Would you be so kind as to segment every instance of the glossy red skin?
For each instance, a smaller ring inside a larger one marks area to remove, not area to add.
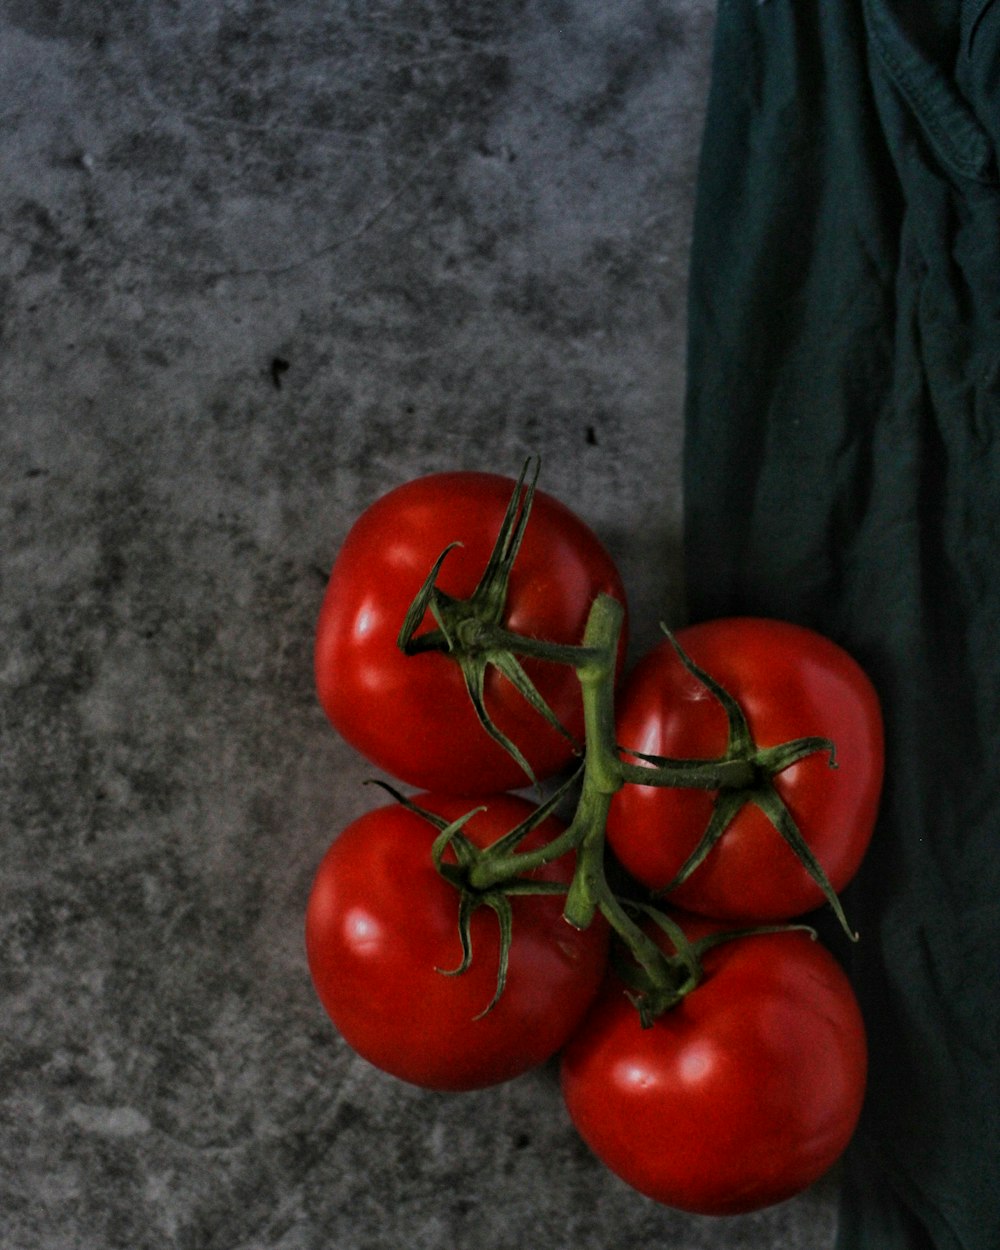
[[[833,957],[807,934],[790,932],[737,939],[705,955],[706,979],[680,1003],[644,1030],[619,981],[611,976],[590,1013],[565,1050],[561,1062],[562,1091],[572,1121],[591,1149],[613,1172],[649,1198],[687,1212],[710,1215],[737,1215],[785,1200],[813,1183],[837,1160],[853,1134],[863,1101],[867,1067],[865,1029],[851,985]]]
[[[450,793],[481,794],[521,788],[528,783],[522,768],[479,726],[457,663],[438,653],[406,657],[395,644],[403,620],[437,556],[454,540],[464,545],[448,554],[437,583],[451,596],[467,598],[479,583],[515,484],[510,478],[485,473],[453,472],[416,479],[385,494],[356,521],[335,561],[319,618],[315,650],[315,675],[321,705],[339,733],[380,769],[413,786]],[[511,631],[559,643],[579,644],[593,599],[605,592],[625,604],[624,590],[616,567],[596,536],[576,515],[552,497],[538,491],[509,583],[505,624]],[[496,671],[488,673],[485,702],[495,722],[523,751],[539,780],[554,774],[572,759],[572,747],[536,713]],[[550,663],[524,661],[524,667],[549,705],[572,734],[582,737],[582,708],[574,669]]]
[[[461,976],[444,976],[436,968],[453,969],[461,963],[457,890],[437,873],[430,858],[435,827],[397,804],[362,815],[335,840],[319,867],[307,907],[306,946],[312,979],[324,1008],[348,1044],[367,1061],[403,1080],[436,1090],[469,1090],[504,1082],[546,1061],[563,1046],[596,996],[606,967],[608,930],[600,919],[586,931],[575,930],[562,919],[563,894],[513,898],[513,929],[506,988],[493,1010],[476,1020],[496,992],[500,932],[496,915],[486,905],[476,909],[471,920],[472,964]],[[485,800],[489,808],[465,824],[464,831],[477,845],[487,845],[522,821],[532,808],[518,796],[503,794]],[[452,821],[469,810],[470,802],[454,797],[422,795],[416,803]],[[568,881],[572,873],[572,855],[537,871],[538,879]],[[563,827],[551,817],[521,845],[524,850],[549,840]]]
[[[815,632],[784,622],[755,618],[727,618],[680,629],[676,637],[691,657],[741,702],[758,747],[814,735],[834,740],[838,767],[831,770],[826,753],[809,756],[776,776],[774,783],[837,893],[852,879],[869,844],[876,817],[883,772],[883,725],[877,695],[861,667],[837,645]],[[823,904],[823,893],[757,806],[746,805],[697,871],[670,895],[672,905],[727,920],[778,920],[798,916]],[[720,704],[683,666],[666,640],[644,656],[623,684],[617,703],[617,734],[620,745],[660,756],[706,758],[722,755],[727,745],[727,721]],[[613,799],[606,835],[616,856],[637,880],[659,890],[671,881],[707,827],[715,794],[709,792],[628,785]]]

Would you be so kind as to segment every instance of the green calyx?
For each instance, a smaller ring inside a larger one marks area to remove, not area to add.
[[[568,782],[526,819],[486,849],[477,847],[463,831],[464,826],[484,807],[474,807],[452,822],[419,806],[383,781],[377,783],[408,810],[431,823],[439,831],[431,850],[432,859],[437,872],[458,891],[457,925],[461,951],[461,962],[453,969],[435,969],[444,976],[456,976],[465,973],[471,965],[473,954],[471,932],[471,917],[478,908],[485,906],[494,912],[499,926],[500,942],[496,984],[492,999],[475,1018],[479,1019],[491,1012],[500,999],[506,984],[513,930],[513,898],[518,896],[566,893],[566,884],[519,876],[508,877],[483,889],[473,883],[475,869],[493,858],[513,853],[520,842],[553,812],[570,786]],[[445,859],[450,848],[454,859]],[[558,856],[554,853],[544,863]]]
[[[625,905],[640,914],[665,933],[673,949],[673,953],[664,952],[658,943],[647,937],[661,956],[652,970],[649,960],[641,964],[636,962],[633,950],[626,955],[620,948],[612,956],[617,974],[629,989],[629,998],[638,1013],[642,1028],[651,1028],[658,1016],[675,1007],[704,980],[703,956],[713,949],[738,939],[788,932],[805,932],[813,941],[817,939],[816,931],[809,926],[791,923],[756,926],[707,934],[693,940],[689,939],[679,924],[666,914],[651,906],[631,901]]]
[[[719,764],[730,769],[728,775],[721,778],[717,796],[709,823],[701,838],[676,875],[659,893],[665,896],[685,882],[706,858],[740,811],[750,802],[758,807],[793,851],[822,892],[847,936],[854,942],[859,937],[849,924],[836,893],[773,782],[774,777],[797,762],[814,754],[827,753],[830,768],[837,768],[834,743],[823,737],[805,737],[767,748],[757,748],[746,717],[738,701],[687,655],[669,630],[660,626],[687,670],[720,702],[726,714],[728,726],[727,750]],[[678,762],[637,752],[628,752],[645,763],[629,771],[629,779],[642,783],[646,764],[664,770],[668,776]],[[655,778],[645,783],[660,784]]]
[[[552,728],[564,736],[578,752],[582,747],[561,723],[532,682],[518,657],[532,657],[558,663],[575,664],[580,660],[580,649],[521,637],[506,630],[503,623],[511,570],[522,543],[533,501],[540,465],[536,458],[531,481],[526,481],[531,461],[525,463],[512,494],[489,560],[473,593],[465,600],[450,596],[436,584],[447,555],[461,543],[452,543],[440,554],[407,612],[396,643],[410,657],[430,651],[444,652],[460,666],[475,713],[483,729],[516,760],[530,783],[536,781],[532,768],[517,745],[492,720],[485,698],[487,672],[492,668],[499,672]],[[417,633],[429,612],[437,627]]]

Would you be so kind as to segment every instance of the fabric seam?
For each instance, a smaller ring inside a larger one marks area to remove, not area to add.
[[[965,155],[950,132],[937,104],[914,78],[909,68],[890,45],[885,33],[881,28],[882,17],[876,12],[874,0],[864,0],[869,17],[869,26],[877,54],[893,80],[917,111],[927,127],[935,146],[944,160],[961,176],[986,186],[995,186],[998,178],[984,171],[984,162]],[[983,149],[990,147],[983,137]]]

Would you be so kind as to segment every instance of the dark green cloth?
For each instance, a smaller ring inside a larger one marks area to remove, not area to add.
[[[996,155],[1000,132],[1000,3],[911,0],[721,0],[692,249],[684,488],[689,617],[693,620],[741,612],[781,617],[811,625],[839,641],[867,667],[885,702],[888,756],[883,809],[869,857],[843,898],[862,942],[842,950],[868,1022],[871,1056],[869,1091],[860,1129],[844,1163],[839,1240],[841,1250],[993,1250],[1000,1248],[1000,1138],[997,1004],[1000,992],[1000,197]]]

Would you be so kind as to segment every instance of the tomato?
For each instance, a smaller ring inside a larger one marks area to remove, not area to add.
[[[438,1090],[473,1089],[505,1081],[549,1059],[574,1031],[598,990],[606,964],[607,926],[601,920],[582,932],[562,920],[563,894],[513,896],[512,932],[505,988],[492,1010],[483,1014],[496,992],[500,943],[498,918],[486,904],[475,908],[470,923],[472,962],[466,971],[453,977],[438,971],[457,968],[462,958],[458,924],[459,891],[434,868],[430,851],[438,831],[425,818],[398,804],[373,810],[350,825],[333,843],[318,869],[306,912],[306,946],[312,978],[322,1004],[347,1043],[370,1063],[410,1083]],[[486,846],[524,820],[534,809],[525,799],[507,794],[487,798],[485,806],[462,829],[477,846]],[[413,802],[452,821],[467,812],[471,804],[456,797],[423,795]],[[569,882],[574,860],[569,855],[532,874],[538,880]],[[550,816],[520,846],[527,851],[555,836],[564,826]]]
[[[610,976],[589,1015],[562,1054],[561,1077],[564,1100],[575,1127],[602,1162],[634,1188],[658,1201],[691,1213],[722,1215],[742,1213],[789,1198],[819,1178],[836,1160],[852,1136],[863,1101],[867,1063],[864,1025],[851,986],[833,956],[804,932],[785,932],[735,939],[704,954],[705,981],[644,1029],[620,982]]]
[[[843,649],[814,631],[780,621],[729,617],[678,630],[677,639],[687,654],[741,704],[757,747],[769,747],[802,737],[817,736],[833,740],[837,767],[831,769],[828,753],[810,754],[774,776],[773,784],[837,893],[855,874],[871,838],[879,799],[883,768],[883,730],[878,698],[863,670]],[[767,921],[799,916],[823,903],[822,891],[768,818],[752,803],[746,804],[699,867],[668,897],[679,907],[723,919]],[[685,667],[666,640],[644,656],[623,684],[616,714],[617,737],[621,746],[652,755],[704,758],[721,756],[727,748],[728,720],[721,704]],[[716,794],[690,789],[664,789],[628,784],[614,797],[606,833],[616,857],[636,879],[655,891],[668,885],[696,846],[709,821]]]
[[[516,483],[507,477],[475,472],[450,472],[423,477],[390,491],[362,514],[349,533],[335,561],[319,617],[315,649],[315,674],[320,701],[329,719],[342,736],[379,768],[414,787],[451,793],[482,794],[523,787],[529,780],[520,765],[479,723],[457,662],[438,651],[406,656],[397,648],[397,637],[408,610],[438,556],[452,541],[462,542],[444,560],[436,584],[450,596],[465,599],[473,592],[487,563]],[[509,580],[504,623],[512,632],[562,644],[579,644],[592,601],[602,592],[626,602],[619,573],[598,538],[574,513],[553,498],[538,491]],[[555,774],[569,762],[574,747],[536,711],[494,667],[487,670],[484,701],[493,722],[522,751],[538,780]],[[577,740],[583,735],[579,685],[572,667],[543,660],[523,660],[523,668],[556,716]]]

